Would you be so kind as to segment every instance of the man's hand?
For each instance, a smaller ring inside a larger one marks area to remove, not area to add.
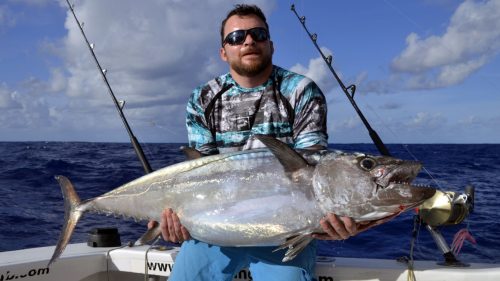
[[[166,209],[161,213],[160,227],[163,239],[175,243],[181,243],[184,241],[191,239],[191,237],[189,233],[185,227],[181,225],[180,221],[176,213],[173,212],[172,209]],[[159,222],[153,221],[148,222],[148,228],[154,227]]]
[[[399,214],[392,215],[388,217],[377,220],[356,223],[352,218],[348,217],[339,217],[331,212],[319,222],[325,234],[313,234],[313,238],[324,240],[344,240],[356,235],[373,227],[379,225],[388,221],[392,219]]]

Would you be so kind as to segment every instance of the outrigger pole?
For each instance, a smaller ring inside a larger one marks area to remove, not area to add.
[[[359,108],[354,100],[354,96],[356,88],[357,87],[353,84],[347,87],[344,84],[333,68],[332,65],[332,55],[325,56],[317,43],[317,34],[311,34],[307,28],[305,24],[306,17],[302,16],[299,16],[295,9],[295,5],[291,4],[291,9],[295,14],[317,49],[326,63],[335,78],[357,113],[360,118],[367,129],[372,140],[381,154],[387,156],[391,156],[389,151],[376,132],[370,125]]]
[[[77,24],[84,38],[89,50],[106,85],[109,93],[119,114],[122,121],[126,129],[135,152],[141,163],[143,167],[146,174],[152,172],[152,169],[137,139],[134,135],[131,129],[123,112],[123,108],[124,102],[119,102],[116,98],[106,76],[106,70],[102,68],[95,54],[93,49],[94,45],[90,44],[84,32],[83,27],[83,23],[80,23],[73,9],[73,5],[69,3],[69,0],[66,0],[69,8],[72,13]]]

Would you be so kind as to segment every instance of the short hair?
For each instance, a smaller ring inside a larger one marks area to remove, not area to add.
[[[221,39],[221,43],[223,43],[224,39],[224,28],[227,21],[230,17],[235,15],[242,16],[254,15],[256,16],[263,21],[267,30],[269,35],[269,26],[266,20],[266,18],[264,14],[260,8],[258,6],[254,5],[241,4],[237,4],[233,9],[229,11],[226,17],[222,22],[220,32]]]

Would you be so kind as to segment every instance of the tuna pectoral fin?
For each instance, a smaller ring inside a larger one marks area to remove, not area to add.
[[[64,199],[65,217],[63,228],[54,252],[48,266],[54,263],[64,250],[70,239],[76,225],[78,221],[83,213],[81,210],[77,209],[81,203],[80,199],[70,181],[66,177],[62,176],[56,176],[55,178],[57,179],[60,185],[63,195]]]
[[[140,246],[152,241],[158,237],[161,233],[161,231],[160,224],[156,224],[155,226],[147,230],[139,239],[134,242],[134,246]]]
[[[305,234],[301,235],[298,235],[293,237],[289,239],[279,247],[272,252],[275,252],[284,249],[288,248],[282,261],[285,262],[289,261],[295,258],[313,239],[311,235],[311,234]]]

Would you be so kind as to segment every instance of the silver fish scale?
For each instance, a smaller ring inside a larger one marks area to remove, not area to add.
[[[177,210],[183,224],[189,229],[192,236],[196,238],[203,237],[204,241],[219,245],[245,246],[250,245],[274,245],[281,244],[288,237],[300,230],[315,227],[321,216],[314,201],[309,201],[306,197],[306,191],[312,188],[308,186],[298,186],[289,180],[284,174],[282,166],[272,154],[266,153],[251,153],[225,159],[222,163],[218,163],[201,167],[191,172],[182,173],[179,178],[179,193],[176,198],[188,197],[181,201],[190,202],[187,206],[180,205]]]
[[[194,238],[201,238],[206,242],[219,245],[245,246],[254,245],[279,245],[291,236],[297,234],[297,230],[311,230],[317,228],[322,215],[314,199],[306,196],[306,192],[311,190],[312,186],[298,186],[285,175],[281,164],[266,148],[243,153],[239,152],[206,157],[173,165],[133,181],[93,200],[87,209],[108,212],[134,218],[139,220],[152,219],[158,220],[162,210],[168,207],[177,212],[183,225],[188,229]]]

